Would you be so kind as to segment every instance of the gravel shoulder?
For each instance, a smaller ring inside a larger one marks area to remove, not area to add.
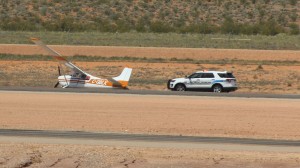
[[[0,167],[73,167],[111,167],[115,168],[128,167],[144,167],[148,168],[163,167],[177,168],[184,167],[214,167],[226,168],[243,167],[249,168],[260,167],[272,168],[287,167],[300,167],[300,157],[299,153],[257,152],[231,151],[212,150],[192,149],[153,148],[129,147],[90,145],[58,144],[44,144],[22,143],[0,142]]]

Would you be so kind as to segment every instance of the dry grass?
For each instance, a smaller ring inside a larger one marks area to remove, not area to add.
[[[134,68],[130,83],[130,89],[153,89],[162,90],[166,89],[167,80],[172,78],[185,76],[192,73],[197,70],[201,70],[205,69],[212,70],[222,70],[233,71],[238,81],[240,89],[237,92],[252,92],[298,94],[300,93],[299,87],[300,75],[300,66],[294,65],[287,65],[283,66],[273,65],[262,65],[263,69],[257,69],[258,65],[220,64],[204,64],[182,63],[158,63],[136,62],[77,62],[76,64],[84,70],[93,75],[101,77],[113,76],[117,76],[125,65],[130,66]],[[35,86],[52,87],[56,83],[57,75],[57,63],[50,61],[0,61],[0,68],[1,86]]]

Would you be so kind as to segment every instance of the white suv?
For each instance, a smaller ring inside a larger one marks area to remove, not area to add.
[[[178,78],[172,79],[168,81],[168,89],[170,89],[176,91],[197,90],[208,90],[214,92],[225,92],[234,91],[238,89],[237,85],[236,80],[232,73],[230,73],[226,71],[199,71],[187,77],[183,78]]]

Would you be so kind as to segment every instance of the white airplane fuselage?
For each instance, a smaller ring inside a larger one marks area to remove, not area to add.
[[[106,79],[102,79],[97,77],[91,76],[90,76],[87,78],[74,77],[70,75],[63,75],[58,77],[59,84],[63,87],[67,87],[71,88],[78,87],[91,87],[108,88],[113,88],[114,86]]]

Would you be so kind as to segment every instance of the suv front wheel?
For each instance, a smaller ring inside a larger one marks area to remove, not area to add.
[[[221,93],[223,91],[223,87],[221,85],[217,84],[212,87],[212,91],[216,93]]]
[[[175,87],[175,91],[185,91],[186,89],[185,85],[183,84],[177,84]]]

